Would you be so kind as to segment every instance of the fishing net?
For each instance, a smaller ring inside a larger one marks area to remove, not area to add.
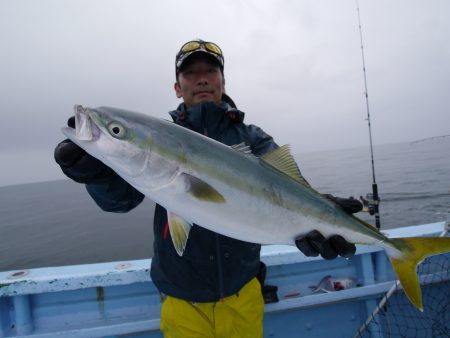
[[[450,254],[446,254],[427,258],[418,268],[418,273],[420,277],[424,308],[423,312],[418,311],[407,298],[397,282],[390,291],[381,301],[375,310],[369,317],[365,325],[356,333],[355,337],[367,338],[378,337],[401,337],[409,338],[413,337],[428,338],[433,338],[450,337]]]

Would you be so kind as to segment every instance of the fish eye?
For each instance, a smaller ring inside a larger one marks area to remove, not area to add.
[[[108,125],[108,130],[111,135],[116,138],[118,138],[120,139],[125,137],[126,135],[126,131],[125,127],[121,124],[117,122],[113,122]]]

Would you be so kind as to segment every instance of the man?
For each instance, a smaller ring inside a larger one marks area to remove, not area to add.
[[[260,269],[260,245],[230,238],[195,225],[191,229],[185,252],[181,257],[176,253],[168,230],[167,213],[163,206],[156,205],[154,220],[154,255],[151,268],[151,278],[162,294],[161,329],[166,337],[262,337],[262,326],[264,306],[260,283],[256,277]],[[222,51],[216,44],[196,39],[183,45],[176,56],[176,81],[174,88],[177,97],[183,99],[177,110],[170,112],[173,122],[229,145],[245,142],[256,156],[260,156],[278,147],[271,137],[257,126],[243,124],[244,113],[238,110],[231,99],[225,93],[224,62]],[[86,153],[70,141],[65,140],[55,148],[55,158],[67,176],[80,183],[85,183],[89,193],[104,211],[125,212],[135,208],[145,197],[117,175],[114,171]],[[319,254],[328,259],[334,258],[339,254],[347,257],[353,255],[355,247],[338,235],[326,240],[317,230],[297,239],[297,245],[306,255],[315,256]],[[73,119],[69,119],[69,126],[73,126]]]

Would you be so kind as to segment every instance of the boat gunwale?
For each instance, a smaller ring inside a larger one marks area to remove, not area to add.
[[[140,259],[142,260],[118,261],[113,262],[38,268],[26,270],[0,272],[0,297],[3,297],[65,291],[87,288],[111,286],[145,282],[151,282],[149,270],[152,259]],[[285,245],[268,245],[262,247],[261,259],[267,266],[280,265],[323,260],[319,257],[307,257],[299,253],[296,247]],[[428,236],[440,234],[446,225],[445,221],[427,224],[397,228],[382,231],[390,238],[397,237]],[[357,245],[356,256],[381,251],[381,247],[365,245]]]

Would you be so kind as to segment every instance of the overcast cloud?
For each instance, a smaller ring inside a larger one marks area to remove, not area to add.
[[[290,143],[294,153],[329,149],[368,146],[368,137],[359,33],[355,1],[318,0],[190,1],[49,1],[0,0],[0,102],[1,118],[0,149],[2,156],[0,185],[64,178],[53,160],[53,148],[63,137],[60,131],[75,104],[90,106],[115,106],[163,117],[180,103],[174,94],[174,57],[179,47],[189,39],[200,38],[218,43],[224,51],[226,87],[228,93],[246,114],[246,122],[257,124],[273,136],[279,144]],[[450,2],[446,0],[415,1],[409,0],[360,0],[360,5],[374,143],[381,144],[415,140],[450,133],[450,19]]]

